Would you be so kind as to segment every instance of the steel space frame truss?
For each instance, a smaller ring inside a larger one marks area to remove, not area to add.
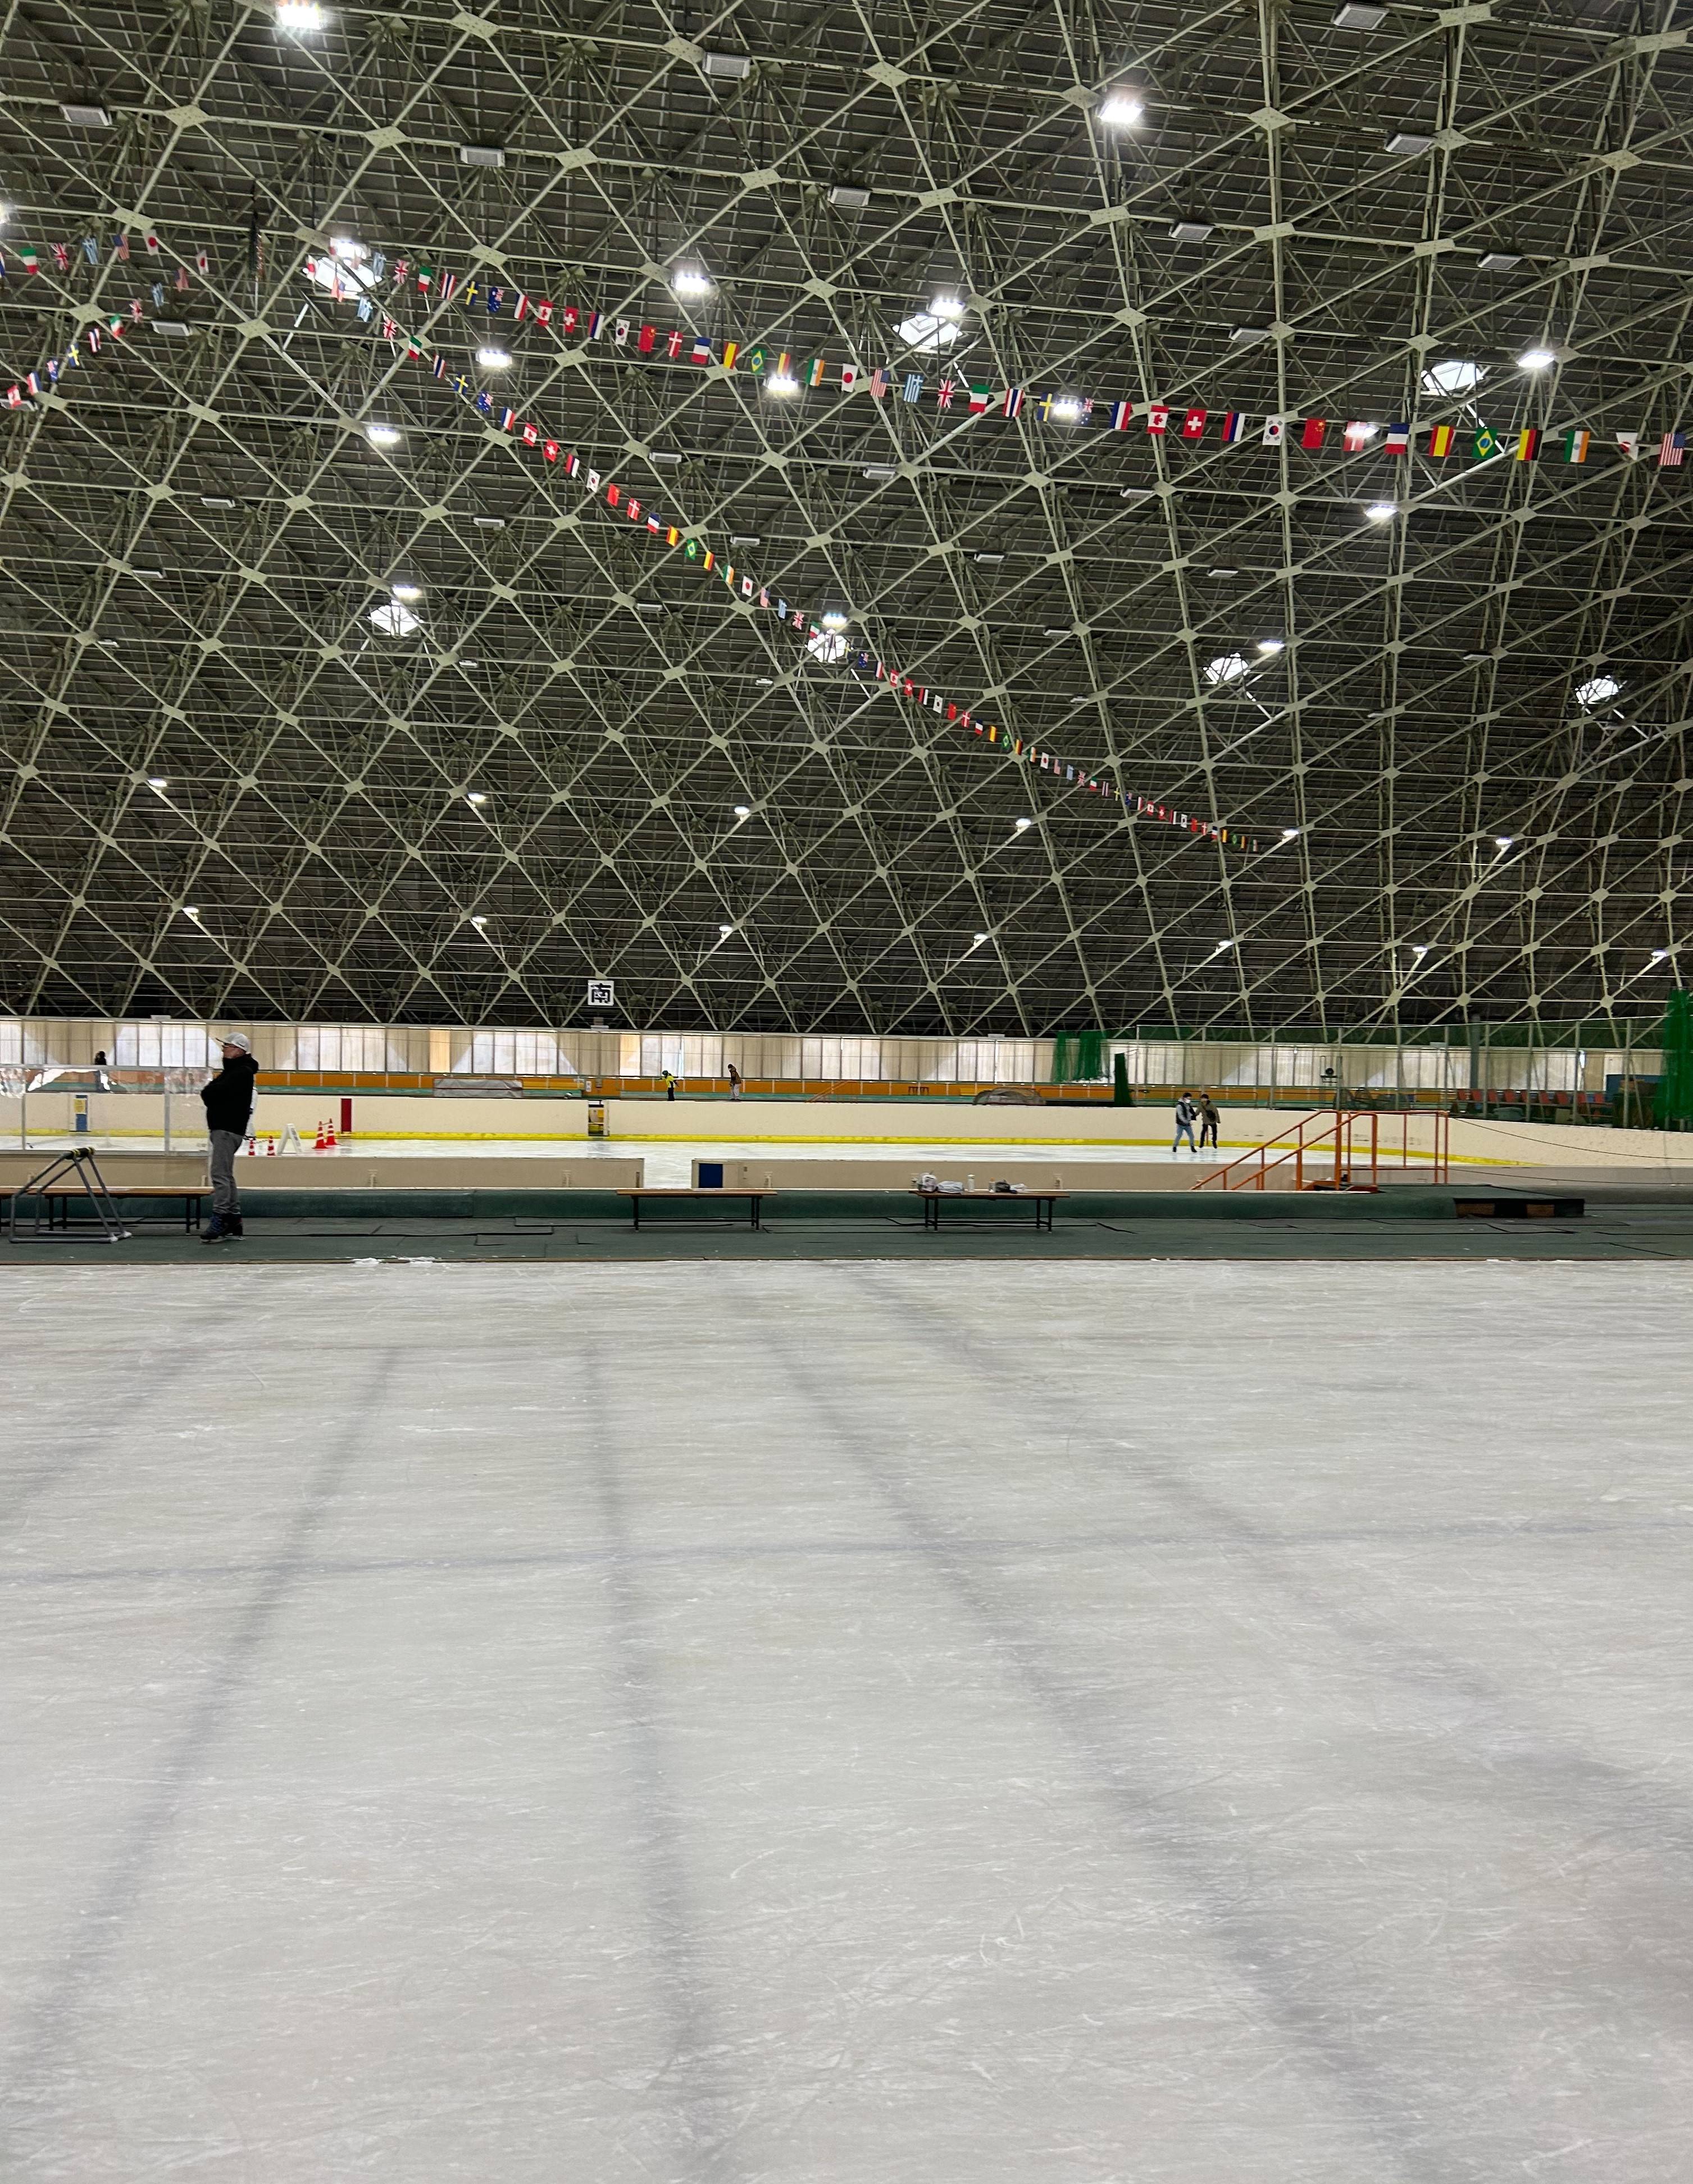
[[[1613,436],[1685,422],[1693,254],[1693,61],[1667,7],[1394,6],[1373,32],[1337,28],[1329,6],[849,5],[666,15],[638,7],[337,8],[319,33],[281,32],[268,8],[38,4],[5,14],[0,119],[4,377],[14,378],[135,295],[187,332],[146,330],[3,422],[0,1009],[42,1012],[557,1024],[578,1016],[587,976],[615,976],[624,1019],[676,1028],[1033,1034],[1087,1022],[1214,1028],[1565,1020],[1650,1007],[1679,969],[1693,474],[1617,458]],[[412,288],[392,307],[422,341],[471,359],[495,323],[513,362],[486,383],[658,508],[794,601],[846,612],[857,644],[1130,789],[1258,836],[1259,852],[1225,851],[1067,792],[886,694],[612,520],[383,340],[326,293],[302,269],[332,236],[631,319],[924,376],[921,402],[803,392],[470,315]],[[1198,444],[937,409],[939,376],[1250,413],[1247,445]],[[1266,414],[1417,421],[1408,460],[1257,445]],[[1435,422],[1548,432],[1540,463],[1434,461],[1419,450]],[[894,332],[940,288],[968,302],[955,345],[925,354]],[[1112,86],[1144,100],[1141,125],[1114,131],[1098,110]],[[150,283],[206,248],[213,268],[154,305]],[[1473,389],[1429,391],[1423,375],[1454,358],[1484,368]],[[398,582],[420,591],[403,633],[371,625]],[[1592,429],[1589,465],[1554,460],[1565,425]],[[708,297],[671,294],[678,265],[709,274]],[[42,272],[20,276],[14,238],[42,248]],[[68,123],[73,101],[103,107],[107,128]],[[739,81],[706,73],[713,53],[746,58]]]

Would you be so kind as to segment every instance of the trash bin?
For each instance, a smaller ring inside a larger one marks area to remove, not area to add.
[[[599,1100],[591,1100],[588,1104],[587,1133],[589,1137],[604,1138],[607,1134],[604,1101]]]

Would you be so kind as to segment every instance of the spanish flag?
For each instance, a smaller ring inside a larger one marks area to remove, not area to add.
[[[1438,425],[1430,428],[1428,453],[1431,458],[1443,458],[1451,454],[1455,437],[1455,427],[1450,425]]]

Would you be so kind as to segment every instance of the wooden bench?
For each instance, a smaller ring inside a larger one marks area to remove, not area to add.
[[[1016,1192],[973,1191],[944,1192],[915,1190],[911,1193],[923,1201],[925,1230],[938,1232],[940,1227],[940,1208],[943,1204],[970,1204],[1028,1205],[1033,1207],[1036,1231],[1050,1231],[1053,1226],[1053,1209],[1055,1203],[1071,1195],[1068,1191],[1025,1189]]]
[[[107,1184],[108,1195],[113,1201],[138,1200],[179,1200],[184,1202],[184,1232],[192,1234],[199,1228],[203,1201],[210,1195],[210,1184],[139,1184],[118,1181]],[[40,1194],[48,1206],[48,1228],[70,1229],[72,1201],[87,1201],[89,1195],[80,1184],[56,1184],[49,1185]]]
[[[778,1194],[763,1188],[699,1186],[687,1187],[644,1187],[620,1189],[618,1195],[632,1201],[634,1229],[640,1228],[643,1203],[655,1201],[746,1201],[749,1208],[749,1228],[761,1230],[761,1205],[766,1199]],[[693,1225],[739,1225],[733,1222],[725,1224],[697,1223]]]

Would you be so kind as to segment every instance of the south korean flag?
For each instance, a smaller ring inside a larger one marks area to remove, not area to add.
[[[1288,419],[1281,415],[1271,415],[1267,420],[1261,437],[1261,444],[1270,447],[1280,447],[1284,444]]]

